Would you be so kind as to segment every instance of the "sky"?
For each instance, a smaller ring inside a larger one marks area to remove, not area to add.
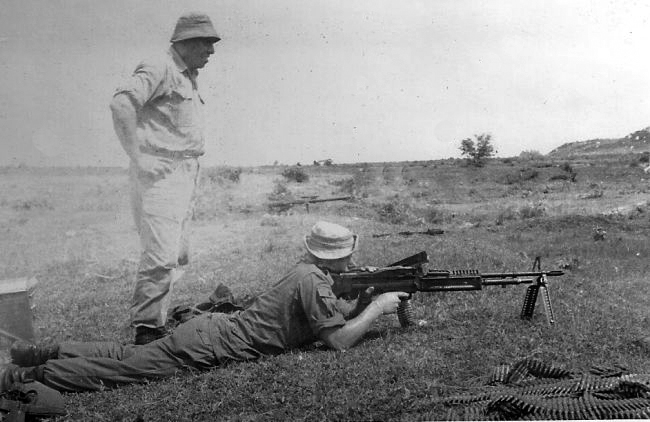
[[[188,10],[208,13],[223,40],[215,45],[215,54],[199,75],[199,87],[206,102],[206,165],[246,166],[305,163],[329,158],[338,163],[432,160],[460,156],[460,140],[489,132],[499,157],[512,157],[529,150],[545,154],[567,142],[620,137],[650,125],[650,24],[650,1],[541,0],[231,0],[187,1],[153,0],[0,0],[3,12],[0,16],[0,165],[75,166],[128,166],[128,160],[114,133],[108,104],[116,87],[129,76],[139,61],[166,51],[177,17]]]

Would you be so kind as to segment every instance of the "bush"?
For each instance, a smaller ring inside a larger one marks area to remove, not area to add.
[[[414,218],[411,212],[410,206],[397,197],[395,197],[386,203],[376,204],[373,207],[377,213],[380,221],[392,224],[398,224],[407,223]]]
[[[210,183],[215,184],[221,186],[228,182],[238,183],[240,180],[240,176],[242,172],[242,168],[219,167],[217,168],[209,168],[202,171],[203,174],[203,178],[207,179]]]
[[[522,219],[529,219],[539,217],[546,215],[546,210],[542,202],[537,202],[539,203],[525,205],[519,209],[519,214]]]
[[[561,173],[563,174],[559,174],[553,175],[550,177],[549,176],[549,181],[562,180],[570,180],[571,178],[571,176],[567,174]]]
[[[309,176],[302,168],[296,167],[291,167],[286,169],[282,172],[282,176],[286,178],[289,181],[294,181],[300,183],[305,182],[309,180]]]
[[[509,185],[535,179],[538,177],[539,173],[536,169],[525,168],[524,169],[520,169],[518,173],[510,173],[505,175],[502,181],[502,183]]]
[[[561,169],[566,172],[569,173],[574,173],[574,171],[572,167],[569,162],[565,162],[561,165]]]
[[[495,223],[497,225],[503,225],[505,221],[511,220],[515,220],[517,217],[517,212],[511,207],[506,208],[506,209],[501,211],[497,216]]]
[[[519,176],[521,181],[526,181],[535,179],[538,177],[539,173],[537,170],[533,169],[522,169]]]
[[[448,218],[448,214],[444,211],[436,207],[432,207],[427,209],[423,218],[427,222],[433,224],[441,224],[445,222]]]
[[[647,152],[643,152],[643,153],[639,159],[639,162],[642,163],[650,163],[650,152],[646,151]]]
[[[274,187],[271,193],[267,194],[267,198],[270,202],[268,206],[269,211],[273,213],[279,213],[287,211],[291,209],[292,205],[286,203],[293,201],[295,199],[289,188],[287,186],[285,182],[278,180],[274,180]],[[284,205],[279,205],[279,203],[285,203]]]
[[[279,198],[283,198],[288,196],[290,194],[290,190],[289,189],[285,183],[275,179],[274,183],[274,187],[272,192],[269,196],[269,199],[276,200]]]
[[[237,183],[240,181],[240,177],[242,170],[239,168],[225,168],[227,169],[223,169],[220,173],[223,178],[235,183]]]
[[[365,166],[348,178],[335,180],[328,182],[332,185],[338,187],[338,192],[347,195],[349,195],[361,198],[367,198],[369,195],[368,189],[375,183],[375,179],[373,173]]]
[[[545,156],[539,152],[534,150],[525,150],[527,151],[523,151],[519,154],[519,158],[523,160],[531,160],[538,161],[543,160]]]
[[[53,210],[54,208],[51,202],[47,199],[42,197],[19,200],[14,201],[11,205],[11,208],[18,211],[27,211],[35,209],[46,209]]]
[[[349,178],[337,180],[330,182],[333,185],[338,187],[338,192],[349,195],[354,195],[356,191],[356,184],[354,178],[351,177]]]
[[[575,182],[576,180],[577,174],[574,170],[570,163],[566,162],[562,164],[561,169],[567,173],[568,178],[571,182]]]

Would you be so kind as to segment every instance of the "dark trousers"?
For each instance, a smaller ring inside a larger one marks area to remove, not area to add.
[[[148,344],[139,346],[107,342],[61,343],[59,351],[59,359],[50,360],[37,369],[37,373],[42,374],[41,382],[60,391],[94,391],[131,383],[140,383],[150,380],[160,379],[172,376],[179,370],[186,368],[206,369],[218,365],[209,336],[212,318],[197,317],[179,326],[171,335]]]

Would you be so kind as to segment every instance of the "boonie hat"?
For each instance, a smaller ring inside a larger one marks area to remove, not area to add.
[[[310,233],[304,237],[304,243],[308,251],[317,258],[324,259],[337,259],[344,258],[352,254],[358,247],[358,235],[354,234],[348,229],[340,225],[328,222],[320,221],[313,226]]]
[[[216,42],[221,39],[217,33],[209,17],[205,14],[197,12],[191,12],[181,16],[177,22],[172,36],[170,42],[174,43],[180,41],[195,38],[208,38]]]

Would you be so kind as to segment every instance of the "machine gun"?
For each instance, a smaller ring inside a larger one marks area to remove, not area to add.
[[[398,291],[409,293],[408,299],[402,301],[397,312],[400,323],[403,327],[414,324],[414,317],[409,297],[416,292],[480,291],[484,286],[500,286],[505,287],[509,285],[530,284],[526,292],[521,312],[521,319],[532,319],[538,295],[541,292],[548,323],[552,325],[555,321],[548,289],[548,278],[564,275],[563,271],[541,271],[540,257],[536,257],[531,272],[481,273],[475,270],[437,270],[427,271],[424,266],[429,261],[427,253],[423,251],[382,268],[371,271],[360,269],[338,274],[332,274],[334,281],[333,290],[336,295],[348,299],[356,298],[360,292],[364,291],[370,287],[374,288],[373,294]]]

